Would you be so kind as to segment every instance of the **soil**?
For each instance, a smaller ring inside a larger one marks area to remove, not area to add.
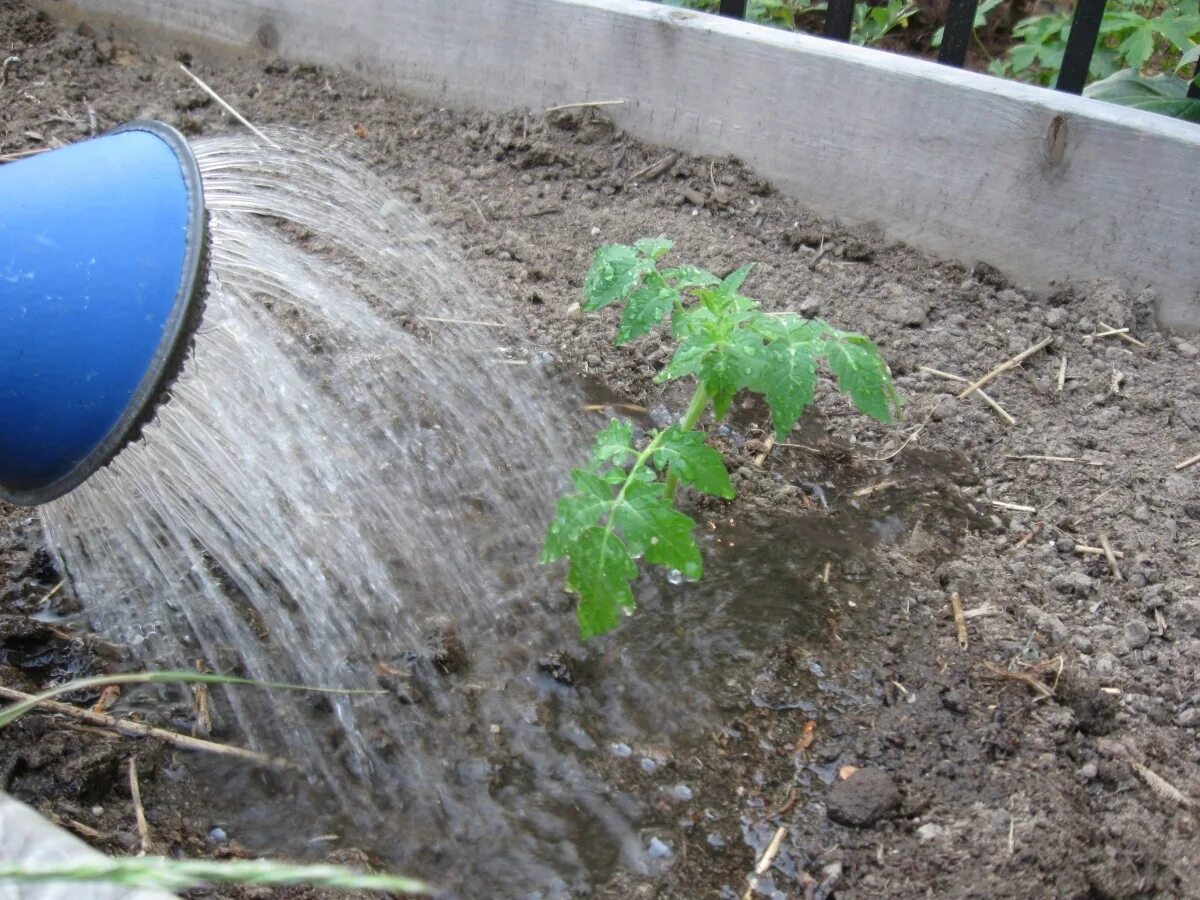
[[[657,336],[613,350],[613,315],[579,313],[580,284],[595,245],[664,233],[677,241],[675,256],[723,273],[748,260],[758,263],[745,289],[771,310],[795,310],[873,336],[890,362],[909,412],[894,430],[867,423],[827,386],[819,392],[816,424],[766,454],[763,410],[744,404],[728,434],[712,430],[739,487],[739,499],[707,510],[750,522],[769,543],[774,521],[821,514],[810,485],[830,485],[834,505],[871,505],[917,490],[936,492],[974,510],[952,532],[915,524],[873,558],[895,595],[869,616],[838,608],[819,658],[807,643],[784,643],[762,653],[731,688],[726,723],[713,739],[650,768],[616,754],[602,762],[618,785],[661,806],[663,868],[649,874],[619,873],[592,891],[602,897],[740,897],[757,862],[783,829],[757,895],[787,897],[1184,897],[1200,895],[1200,744],[1200,468],[1174,469],[1200,447],[1197,343],[1155,328],[1153,295],[1128,296],[1108,282],[1051,286],[1045,298],[1017,291],[987,267],[964,268],[814,217],[733,159],[699,159],[644,145],[592,109],[500,114],[432,106],[335,72],[271,58],[51,22],[16,2],[0,8],[5,50],[20,57],[1,90],[0,156],[69,143],[136,117],[158,117],[193,135],[238,127],[178,71],[181,58],[252,121],[312,127],[337,137],[459,244],[477,282],[518,313],[532,344],[554,354],[562,370],[597,379],[623,403],[682,410],[688,389],[653,383],[670,351]],[[171,749],[84,729],[51,716],[32,714],[0,734],[0,786],[109,853],[137,849],[125,767],[136,753],[150,826],[163,850],[186,855],[237,855],[233,842],[215,843],[200,786],[181,782]],[[120,665],[120,650],[92,637],[44,550],[34,515],[9,508],[0,528],[0,682],[23,691]],[[976,379],[1047,336],[1052,342],[985,388],[1017,424],[922,366]],[[837,704],[788,703],[815,671]],[[179,712],[152,693],[135,713],[168,724]],[[46,609],[67,617],[71,630],[28,618]],[[226,889],[196,896],[308,896]],[[951,607],[954,594],[965,611],[963,647]],[[1120,557],[1076,551],[1107,541]],[[939,471],[913,462],[930,457],[954,461]],[[342,850],[340,860],[371,862],[367,853]],[[1098,332],[1124,328],[1138,343]]]

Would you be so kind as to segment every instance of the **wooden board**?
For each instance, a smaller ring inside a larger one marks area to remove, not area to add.
[[[76,0],[89,16],[107,13],[354,72],[434,101],[502,110],[602,99],[627,99],[609,110],[621,127],[643,138],[695,153],[735,155],[816,212],[850,223],[875,223],[889,236],[945,257],[990,263],[1030,290],[1045,291],[1056,281],[1111,276],[1133,291],[1153,287],[1160,296],[1160,318],[1166,326],[1200,327],[1200,126],[911,59],[636,0],[339,0]],[[51,13],[63,4],[42,0]]]

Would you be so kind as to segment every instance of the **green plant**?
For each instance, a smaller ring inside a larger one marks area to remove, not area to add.
[[[1188,98],[1188,82],[1167,74],[1144,76],[1131,69],[1125,69],[1088,86],[1084,92],[1085,96],[1166,115],[1200,124],[1200,99]]]
[[[852,21],[850,38],[852,43],[861,46],[873,46],[897,28],[908,28],[909,19],[920,10],[917,5],[907,3],[903,0],[887,0],[886,5],[881,6],[855,3]]]
[[[862,1],[855,4],[851,25],[850,41],[857,45],[873,46],[897,28],[906,28],[910,20],[919,10],[919,6],[900,0],[887,0],[882,6]],[[749,0],[746,9],[746,21],[793,30],[798,28],[798,20],[805,15],[827,12],[827,4],[808,0]],[[719,9],[719,0],[660,0],[668,5],[713,12]]]
[[[691,265],[659,269],[658,262],[672,247],[672,241],[656,238],[599,247],[585,280],[583,310],[594,311],[619,302],[623,306],[614,344],[622,345],[650,333],[669,317],[671,337],[677,342],[673,357],[656,378],[660,382],[692,377],[697,384],[681,423],[649,433],[639,443],[630,424],[615,419],[598,435],[586,465],[571,472],[575,491],[559,499],[540,560],[547,563],[568,557],[567,589],[578,595],[577,616],[583,638],[611,631],[636,604],[629,583],[638,575],[637,559],[671,569],[692,580],[702,577],[703,561],[692,534],[695,522],[675,508],[674,496],[680,480],[706,494],[729,500],[735,491],[720,455],[695,428],[711,403],[716,422],[725,417],[736,393],[746,388],[765,397],[776,437],[783,441],[813,399],[819,360],[824,359],[839,386],[861,411],[881,422],[890,424],[901,410],[889,371],[873,343],[863,336],[841,331],[822,321],[763,313],[755,300],[739,292],[752,267],[745,265],[723,278]]]
[[[983,0],[978,5],[974,15],[972,27],[972,36],[986,55],[987,51],[980,42],[977,34],[977,30],[986,26],[988,14],[992,12],[1004,0]],[[937,48],[944,42],[945,26],[940,26],[933,34],[930,42],[932,47]]]
[[[1127,68],[1139,72],[1149,66],[1159,71],[1172,71],[1193,54],[1200,39],[1200,19],[1195,0],[1110,0],[1100,24],[1098,43],[1089,66],[1089,78],[1103,79]],[[991,73],[1041,84],[1052,84],[1060,70],[1071,27],[1071,11],[1058,11],[1022,19],[1012,30],[1017,43],[988,67]]]

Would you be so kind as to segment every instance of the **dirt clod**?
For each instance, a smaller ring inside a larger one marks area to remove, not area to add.
[[[835,782],[827,794],[826,803],[828,818],[840,824],[855,827],[869,827],[898,808],[901,801],[900,791],[891,776],[885,771],[875,768],[860,769],[844,780]]]

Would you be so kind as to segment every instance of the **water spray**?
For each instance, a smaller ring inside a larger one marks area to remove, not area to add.
[[[41,505],[73,490],[135,439],[166,393],[181,364],[202,309],[205,278],[206,217],[200,172],[187,140],[162,122],[136,121],[97,138],[0,167],[0,357],[0,498],[19,505]]]

